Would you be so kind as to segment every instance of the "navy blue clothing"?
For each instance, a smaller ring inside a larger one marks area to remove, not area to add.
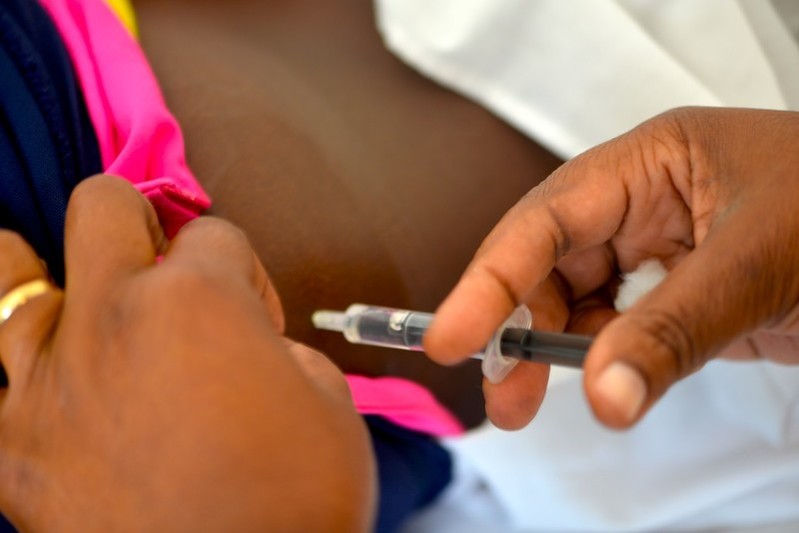
[[[450,482],[452,478],[452,460],[450,454],[431,436],[398,426],[380,416],[368,415],[364,417],[370,433],[377,464],[379,488],[377,525],[376,533],[390,533],[396,531],[412,514],[433,502]]]
[[[61,285],[64,280],[63,253],[63,228],[67,202],[71,191],[79,181],[102,170],[98,144],[67,52],[53,23],[38,2],[30,0],[0,0],[0,146],[0,226],[21,233],[46,263],[54,280]]]

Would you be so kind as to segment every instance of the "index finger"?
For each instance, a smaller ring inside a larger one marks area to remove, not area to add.
[[[575,252],[606,242],[619,227],[627,210],[628,198],[624,177],[618,170],[625,167],[636,173],[638,165],[621,139],[598,147],[566,163],[519,201],[502,219],[485,240],[459,282],[437,311],[435,319],[425,337],[425,350],[434,359],[443,363],[454,363],[479,351],[516,306],[527,302],[535,290],[553,270],[558,260],[569,252]]]

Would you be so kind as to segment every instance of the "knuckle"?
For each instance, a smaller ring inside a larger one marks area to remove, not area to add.
[[[513,276],[504,271],[501,266],[486,262],[480,262],[471,266],[469,273],[477,278],[481,278],[490,286],[494,286],[513,307],[524,301],[523,290],[515,280]]]
[[[702,112],[701,108],[689,107],[681,107],[669,110],[643,123],[641,127],[647,138],[653,138],[660,144],[665,146],[674,145],[682,146],[687,145],[690,137],[690,132],[695,130],[696,126],[702,122],[701,118]]]
[[[672,127],[675,131],[679,131],[685,128],[692,128],[702,123],[709,110],[705,108],[694,106],[681,106],[666,111],[654,117],[650,122],[658,125],[662,127]]]
[[[206,237],[209,237],[219,242],[225,242],[225,241],[238,243],[249,246],[249,239],[243,230],[229,222],[220,218],[212,216],[202,216],[188,223],[187,226],[191,227],[193,231],[200,231],[204,233]]]
[[[672,312],[660,310],[650,310],[636,316],[638,322],[637,327],[651,342],[650,360],[649,362],[656,374],[665,378],[670,382],[684,377],[702,365],[695,340],[683,321]]]
[[[556,262],[568,254],[573,249],[573,239],[568,230],[569,225],[564,220],[561,214],[561,210],[557,202],[557,198],[554,198],[543,204],[550,221],[550,230],[548,235],[552,242],[550,248],[554,251],[553,262]]]

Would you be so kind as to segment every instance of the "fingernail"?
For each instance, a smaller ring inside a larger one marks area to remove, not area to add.
[[[594,385],[595,390],[609,406],[622,416],[624,422],[628,423],[635,419],[642,407],[647,393],[647,386],[639,372],[627,364],[620,362],[612,362],[600,375]]]

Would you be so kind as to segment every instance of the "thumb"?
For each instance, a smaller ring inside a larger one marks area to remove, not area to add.
[[[755,224],[751,216],[739,211],[724,215],[725,220],[710,232],[701,244],[670,272],[663,282],[640,300],[627,312],[610,322],[595,339],[586,360],[584,376],[585,391],[594,413],[601,422],[613,428],[626,428],[637,422],[671,385],[697,370],[729,343],[763,325],[774,322],[787,315],[799,295],[799,283],[795,274],[799,265],[799,252],[794,247],[785,245],[792,237],[762,222]],[[786,220],[777,214],[773,220]]]

